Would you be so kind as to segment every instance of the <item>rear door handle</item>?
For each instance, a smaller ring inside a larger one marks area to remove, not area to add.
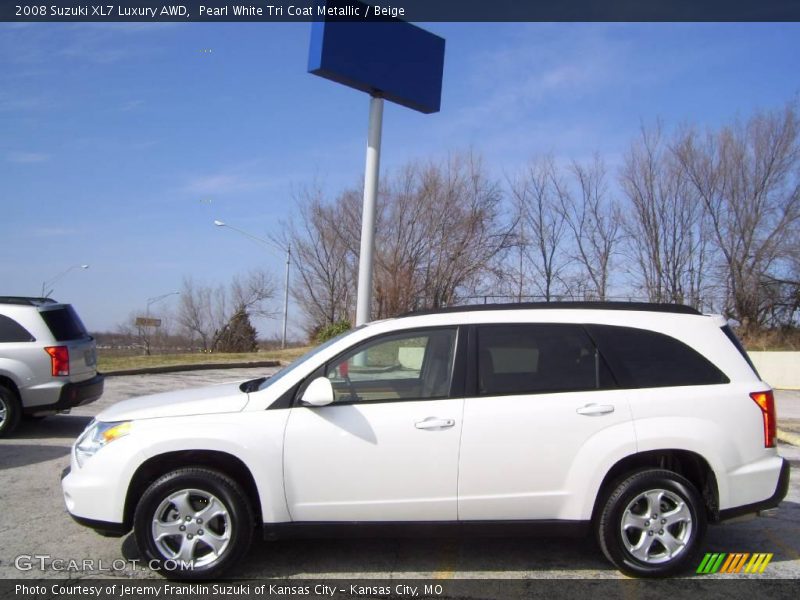
[[[577,413],[586,416],[599,416],[611,413],[615,410],[614,406],[610,405],[588,404],[582,407],[581,407],[576,410]]]
[[[455,425],[455,420],[451,419],[444,419],[433,417],[429,417],[423,420],[415,422],[415,427],[418,429],[444,429],[452,427]]]

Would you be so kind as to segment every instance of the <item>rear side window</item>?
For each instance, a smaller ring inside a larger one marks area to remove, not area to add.
[[[0,316],[0,343],[27,342],[35,341],[35,338],[24,328],[14,320],[1,314]]]
[[[761,378],[755,366],[752,362],[751,359],[738,338],[732,330],[731,327],[727,325],[721,328],[723,332],[728,338],[746,361],[756,375],[761,379]]]
[[[641,388],[715,384],[728,383],[729,379],[714,365],[703,356],[681,341],[666,335],[646,330],[625,327],[598,325],[588,325],[587,329],[598,345],[600,351],[607,360],[620,386],[624,388]]]
[[[477,328],[478,395],[498,395],[543,393],[565,391],[593,390],[611,386],[609,373],[590,338],[586,334],[581,326],[566,324],[516,324],[481,326]]]
[[[67,305],[54,309],[40,311],[40,314],[53,335],[56,341],[68,341],[88,338],[88,334],[82,322],[71,305]]]

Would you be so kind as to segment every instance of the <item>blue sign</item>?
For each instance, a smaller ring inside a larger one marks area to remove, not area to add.
[[[308,72],[424,113],[433,113],[440,111],[445,39],[399,19],[380,21],[346,21],[328,17],[312,24]],[[360,5],[362,13],[370,7],[350,1],[347,6]],[[329,0],[326,6],[335,7],[337,2]]]

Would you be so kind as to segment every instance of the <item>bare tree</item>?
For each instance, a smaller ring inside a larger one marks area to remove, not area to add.
[[[634,266],[634,276],[650,301],[659,302],[690,303],[699,308],[705,284],[703,279],[707,258],[704,213],[693,186],[663,138],[660,124],[650,131],[642,128],[639,139],[632,145],[620,174],[620,184],[629,202],[623,222],[628,238],[628,252]]]
[[[575,192],[571,187],[565,186],[555,179],[555,185],[563,218],[572,236],[573,259],[580,269],[578,285],[581,289],[581,296],[587,299],[606,300],[610,284],[612,261],[621,237],[621,215],[617,204],[609,199],[606,181],[606,169],[601,159],[597,155],[590,164],[584,165],[573,162],[569,170],[575,185]]]
[[[531,285],[534,294],[549,302],[570,293],[567,281],[567,270],[571,261],[566,248],[567,220],[561,207],[560,196],[565,185],[551,156],[532,161],[518,178],[510,184],[516,221],[516,236],[519,255],[519,298],[524,295],[524,269],[526,264],[531,267],[533,274]]]
[[[265,302],[274,296],[275,286],[270,275],[262,270],[253,270],[246,277],[234,276],[227,291],[223,286],[209,286],[196,283],[191,277],[184,278],[179,302],[177,320],[184,333],[193,341],[199,339],[203,351],[213,351],[221,334],[237,314],[244,313],[251,315],[268,316],[272,315],[265,307]]]
[[[321,326],[349,319],[355,294],[355,281],[353,277],[354,249],[351,231],[343,230],[348,205],[353,204],[352,193],[348,191],[330,205],[325,203],[320,192],[305,190],[298,199],[300,218],[288,224],[285,243],[291,243],[294,250],[296,279],[292,289],[292,294],[307,315],[312,335]]]
[[[212,296],[214,292],[212,288],[198,284],[190,277],[184,277],[182,285],[178,313],[178,323],[193,343],[195,339],[199,338],[203,351],[210,350],[215,328],[215,322],[212,304]]]
[[[384,177],[379,194],[377,208],[373,317],[380,318],[419,308],[445,306],[473,293],[495,266],[511,240],[510,228],[502,223],[502,195],[498,184],[489,178],[479,158],[470,153],[454,155],[445,161],[406,165],[396,175]],[[360,233],[361,193],[356,189],[343,193],[334,202],[326,203],[318,192],[305,194],[300,200],[301,220],[288,228],[291,243],[297,250],[299,276],[293,292],[309,318],[311,334],[322,327],[349,318],[354,308]]]
[[[775,286],[772,282],[785,280],[782,271],[798,245],[798,228],[800,224],[800,128],[796,103],[789,103],[782,110],[756,113],[745,122],[739,122],[703,136],[689,131],[676,146],[674,153],[685,175],[707,212],[716,249],[719,254],[727,292],[726,313],[740,322],[745,331],[767,323],[775,303]]]
[[[503,221],[502,194],[499,184],[489,177],[479,156],[469,152],[451,156],[447,161],[429,164],[418,173],[416,199],[421,205],[418,211],[407,210],[397,198],[388,199],[398,207],[391,226],[384,228],[383,236],[399,223],[405,221],[409,230],[415,226],[417,234],[417,243],[405,246],[403,252],[417,256],[417,306],[407,305],[403,309],[420,308],[434,308],[456,304],[461,298],[476,294],[487,277],[497,270],[504,254],[514,241],[512,227]]]

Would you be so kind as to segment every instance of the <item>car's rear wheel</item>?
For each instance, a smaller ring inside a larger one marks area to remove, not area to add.
[[[18,396],[14,391],[4,386],[0,385],[0,437],[6,436],[13,432],[19,423],[21,410]]]
[[[254,527],[253,511],[244,492],[234,480],[219,472],[204,468],[185,468],[170,472],[157,480],[148,487],[137,506],[134,517],[134,531],[137,545],[151,567],[160,570],[167,578],[184,579],[204,579],[218,576],[240,559],[250,546]]]
[[[597,523],[597,534],[600,545],[607,558],[625,574],[643,577],[662,577],[675,574],[695,564],[706,529],[706,516],[701,497],[692,483],[680,475],[667,470],[651,469],[632,474],[617,484],[605,501]]]

